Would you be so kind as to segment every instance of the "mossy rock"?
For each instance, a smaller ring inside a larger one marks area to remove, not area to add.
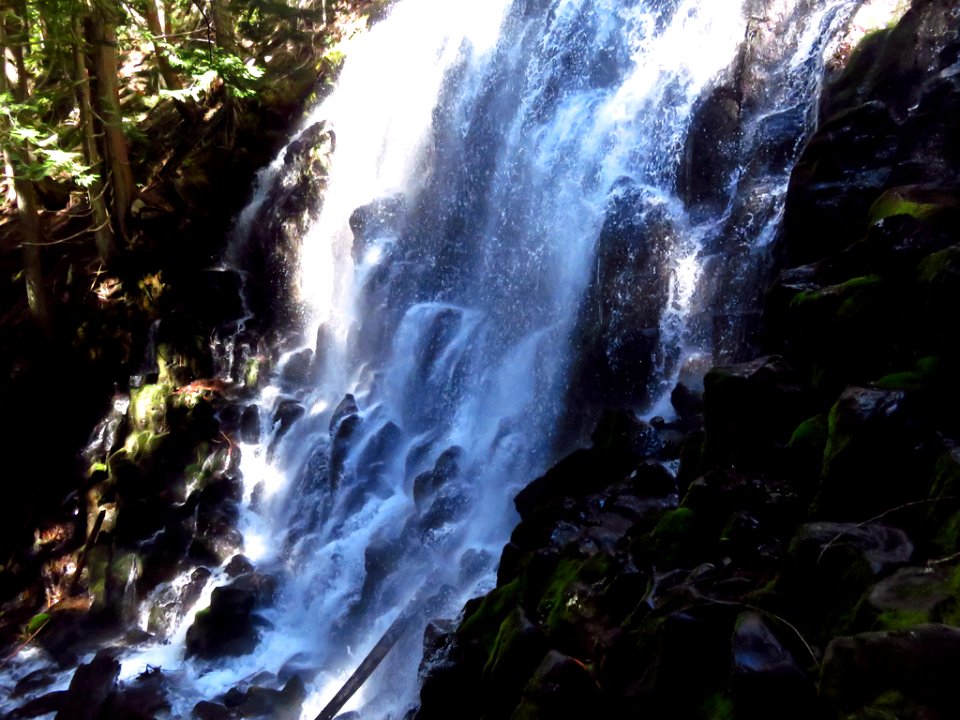
[[[936,567],[911,567],[903,568],[871,587],[858,605],[854,627],[862,631],[899,630],[926,623],[944,622],[955,625],[958,608],[957,586],[958,574],[956,567],[940,566]]]
[[[665,567],[681,567],[692,563],[699,541],[699,535],[696,516],[693,510],[687,507],[679,507],[664,514],[649,536],[655,562]]]
[[[805,479],[819,475],[823,465],[824,455],[829,437],[829,421],[827,415],[819,414],[801,422],[793,432],[787,444],[788,449],[792,456],[795,476]]]
[[[464,609],[464,618],[458,631],[458,636],[476,643],[483,647],[492,649],[501,625],[506,618],[521,602],[523,595],[522,590],[523,586],[518,578],[511,582],[496,588],[480,598],[469,601]]]
[[[130,405],[128,413],[133,430],[151,430],[157,433],[164,428],[167,414],[168,404],[173,392],[173,386],[167,383],[146,384],[138,388],[132,389],[130,393]]]
[[[790,303],[791,308],[799,312],[808,313],[823,321],[844,322],[855,321],[871,303],[872,298],[883,285],[883,279],[875,275],[868,275],[854,278],[839,284],[819,289],[799,292]]]
[[[950,554],[960,551],[960,448],[955,448],[941,456],[935,466],[930,491],[928,498],[932,501],[928,517],[928,526],[934,529],[933,545],[943,553]]]
[[[869,212],[869,223],[872,225],[891,217],[906,215],[921,221],[929,219],[941,212],[957,211],[957,196],[941,189],[922,186],[899,186],[886,191],[872,205]]]
[[[718,692],[709,696],[700,706],[697,711],[697,720],[735,720],[736,716],[735,709],[733,701],[726,692]]]
[[[854,107],[860,103],[873,79],[874,69],[880,56],[889,40],[892,28],[887,28],[868,33],[860,41],[849,57],[843,70],[828,83],[824,91],[820,109],[821,121],[828,119],[837,113]]]
[[[932,464],[943,445],[926,418],[903,392],[849,386],[833,406],[828,419],[828,438],[825,450],[820,487],[811,511],[819,517],[841,520],[862,520],[904,504],[920,500],[926,496]]]
[[[895,717],[911,717],[950,718],[960,716],[960,698],[956,691],[956,671],[960,664],[960,630],[943,625],[923,624],[902,630],[864,633],[849,637],[837,637],[827,647],[821,667],[820,684],[821,699],[841,717],[879,704],[887,707],[909,705],[919,709],[919,714],[896,714]]]
[[[613,577],[613,564],[611,559],[601,552],[588,559],[561,558],[538,601],[536,611],[544,631],[555,646],[570,652],[586,652],[591,640],[591,626],[601,613],[598,603],[602,601],[604,587]]]

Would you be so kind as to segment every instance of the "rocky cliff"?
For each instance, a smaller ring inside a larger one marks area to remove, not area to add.
[[[956,337],[960,211],[960,48],[957,3],[920,0],[896,26],[867,36],[822,89],[819,124],[791,177],[778,257],[779,274],[765,294],[759,358],[710,370],[700,388],[680,384],[672,395],[679,422],[643,421],[613,410],[600,421],[589,447],[573,452],[515,498],[521,519],[501,557],[496,589],[467,604],[458,623],[435,622],[427,631],[419,718],[669,717],[676,718],[949,718],[960,712],[960,698],[952,686],[960,661],[960,466]]]

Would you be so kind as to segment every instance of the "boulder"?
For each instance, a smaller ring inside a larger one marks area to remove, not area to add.
[[[902,530],[875,524],[861,526],[850,523],[817,522],[800,525],[790,545],[789,553],[777,583],[777,590],[793,617],[802,618],[801,629],[811,639],[820,636],[828,639],[839,632],[843,632],[853,624],[857,605],[868,588],[880,579],[908,563],[913,556],[914,546]]]
[[[820,696],[839,712],[851,713],[871,704],[882,695],[894,693],[904,700],[921,706],[923,713],[909,717],[956,717],[960,712],[960,700],[956,692],[956,676],[960,666],[960,629],[943,625],[928,624],[895,631],[872,632],[834,639],[826,649],[821,669]]]
[[[904,392],[857,387],[848,387],[841,395],[831,410],[828,420],[828,436],[824,456],[821,485],[812,510],[821,517],[842,520],[867,519],[879,513],[925,497],[928,490],[929,477],[936,458],[942,451],[942,444],[934,431],[926,426],[911,409]]]
[[[97,720],[101,712],[117,689],[117,682],[120,671],[120,664],[116,657],[116,652],[112,650],[100,650],[91,662],[78,667],[72,679],[68,690],[56,715],[55,720]]]
[[[705,459],[715,463],[728,463],[743,469],[769,466],[789,439],[794,428],[806,415],[806,406],[809,401],[803,392],[796,372],[785,359],[779,356],[765,356],[747,363],[715,367],[704,378],[704,420],[705,436],[703,450]]]
[[[209,607],[198,613],[186,636],[186,656],[209,660],[230,656],[246,655],[255,648],[259,640],[259,628],[263,623],[255,614],[255,610],[271,602],[276,590],[276,580],[270,576],[252,573],[238,578],[228,585],[219,587],[213,591]]]
[[[532,720],[551,717],[588,717],[598,712],[599,690],[595,680],[583,663],[552,649],[542,659],[523,691],[523,697],[511,716],[515,720]]]
[[[947,565],[930,567],[904,567],[870,588],[859,605],[855,628],[865,630],[898,630],[924,623],[957,621],[958,599],[954,581],[955,567]]]
[[[731,681],[731,690],[738,718],[779,718],[801,720],[814,716],[816,693],[814,685],[790,651],[783,645],[762,616],[754,612],[746,612],[738,618],[731,641],[733,671]]]

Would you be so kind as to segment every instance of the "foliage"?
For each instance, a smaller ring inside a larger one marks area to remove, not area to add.
[[[159,93],[161,97],[169,97],[177,99],[199,101],[202,92],[208,88],[218,78],[227,86],[236,97],[248,97],[256,93],[257,88],[256,81],[262,77],[264,69],[250,60],[246,62],[239,56],[218,47],[197,48],[185,47],[178,50],[167,43],[160,44],[167,52],[173,67],[190,78],[191,82],[187,87],[177,90],[160,89]]]
[[[71,178],[80,187],[88,187],[95,180],[89,169],[84,163],[81,152],[72,145],[70,136],[72,128],[55,128],[44,122],[43,117],[48,98],[41,96],[33,97],[22,103],[16,102],[10,93],[2,93],[0,97],[0,142],[4,147],[9,147],[17,162],[18,170],[31,180],[38,181],[48,177],[63,179]]]

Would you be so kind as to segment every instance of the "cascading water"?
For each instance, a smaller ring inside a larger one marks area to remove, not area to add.
[[[746,330],[792,165],[812,122],[819,79],[839,34],[863,2],[850,0],[398,0],[388,16],[354,46],[335,92],[310,114],[304,133],[321,121],[335,142],[322,210],[307,208],[292,296],[299,306],[304,337],[318,338],[317,347],[286,352],[275,380],[259,397],[262,442],[241,446],[246,508],[241,524],[247,555],[258,567],[281,576],[282,587],[254,653],[226,661],[183,660],[182,641],[194,612],[185,612],[168,645],[125,658],[124,678],[152,663],[177,672],[179,714],[264,670],[302,673],[309,693],[301,717],[313,718],[381,635],[400,616],[412,627],[349,707],[364,707],[364,717],[401,717],[415,702],[422,629],[430,617],[454,617],[465,600],[490,587],[497,558],[515,520],[510,500],[522,486],[546,468],[591,405],[628,404],[639,412],[667,414],[667,396],[681,372],[703,356],[731,356]],[[230,256],[238,263],[268,204],[270,184],[284,182],[284,153],[263,176],[259,193],[239,221],[246,231]],[[214,574],[193,608],[203,607],[220,575]]]

